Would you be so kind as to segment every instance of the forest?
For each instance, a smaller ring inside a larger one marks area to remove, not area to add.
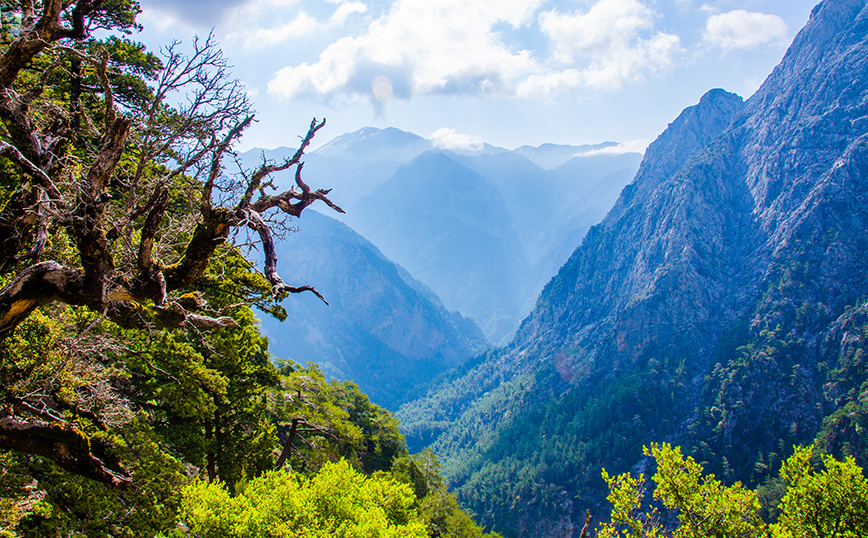
[[[292,220],[317,201],[340,212],[325,190],[310,188],[301,177],[303,153],[324,122],[313,120],[293,156],[277,163],[264,161],[253,170],[239,169],[232,148],[255,117],[244,88],[231,75],[226,58],[211,37],[171,43],[155,54],[129,37],[137,28],[138,3],[128,0],[25,0],[3,5],[4,24],[0,50],[0,338],[0,536],[483,536],[483,530],[460,508],[439,477],[436,460],[430,452],[409,456],[395,417],[372,403],[353,383],[328,379],[314,366],[281,361],[269,354],[267,340],[259,333],[256,315],[286,317],[279,301],[293,293],[318,293],[311,285],[286,285],[278,273],[274,241],[293,230]],[[295,186],[278,193],[269,179],[272,172],[295,168]],[[254,246],[265,260],[260,268],[251,261]]]

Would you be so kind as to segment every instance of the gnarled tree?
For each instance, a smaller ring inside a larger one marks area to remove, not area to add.
[[[341,212],[327,197],[329,190],[313,190],[301,179],[303,153],[324,123],[313,120],[293,156],[278,163],[264,161],[254,170],[225,171],[234,144],[254,118],[243,86],[229,76],[227,62],[211,37],[195,41],[186,55],[177,42],[162,51],[162,60],[127,40],[114,38],[98,41],[91,37],[96,29],[130,30],[139,7],[134,0],[21,0],[10,5],[21,13],[21,28],[0,48],[0,271],[0,339],[8,339],[38,308],[61,304],[83,308],[126,329],[189,328],[196,331],[236,325],[236,321],[189,295],[217,253],[240,230],[251,232],[264,250],[264,273],[275,297],[308,290],[319,295],[311,286],[288,286],[278,274],[272,231],[318,200]],[[128,477],[103,446],[71,425],[53,403],[7,392],[0,403],[0,446],[48,457],[67,470],[111,484],[123,485]],[[295,185],[281,192],[270,179],[272,174],[295,167]]]

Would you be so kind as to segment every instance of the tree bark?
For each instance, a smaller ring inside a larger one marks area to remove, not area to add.
[[[4,416],[0,421],[0,448],[15,450],[48,458],[67,471],[89,478],[113,487],[126,487],[131,480],[112,458],[108,457],[109,448],[87,437],[79,430],[68,425],[51,424],[43,421],[28,421],[12,416]]]

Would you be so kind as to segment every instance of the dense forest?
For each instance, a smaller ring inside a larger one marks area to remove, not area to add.
[[[318,293],[312,286],[289,286],[278,276],[274,242],[315,201],[341,212],[324,191],[310,188],[302,178],[302,154],[324,122],[313,121],[295,153],[278,163],[264,161],[252,170],[239,169],[232,148],[255,117],[243,86],[231,76],[226,59],[211,38],[169,44],[157,55],[131,39],[139,6],[134,0],[24,0],[5,4],[0,59],[0,411],[0,536],[19,536],[483,536],[483,532],[446,491],[431,452],[409,456],[396,420],[350,383],[329,380],[315,367],[276,360],[259,332],[253,310],[282,319],[286,314],[278,303],[290,293]],[[279,193],[269,179],[272,172],[295,169],[295,186]],[[254,245],[265,260],[259,269],[249,259]]]

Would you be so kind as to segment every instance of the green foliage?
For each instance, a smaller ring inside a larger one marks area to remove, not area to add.
[[[432,446],[444,463],[444,476],[457,494],[461,504],[479,516],[479,522],[512,537],[520,534],[519,521],[553,520],[568,517],[585,502],[589,504],[603,497],[606,484],[599,478],[599,468],[605,466],[618,474],[631,467],[641,456],[641,446],[673,432],[679,415],[689,413],[684,407],[690,374],[683,360],[667,357],[651,357],[635,371],[621,370],[596,373],[575,371],[574,358],[565,352],[532,376],[519,375],[486,392],[486,387],[496,379],[508,375],[496,369],[497,361],[491,360],[480,367],[492,369],[473,379],[461,378],[452,386],[444,386],[435,394],[440,401],[420,404],[437,409],[437,414],[423,414],[407,405],[398,413],[402,420],[412,420],[412,433],[441,428],[440,422],[452,417],[456,425],[449,428],[450,435],[441,435]],[[465,414],[449,415],[450,409],[469,409]],[[558,396],[542,398],[540,394]]]
[[[298,474],[275,471],[249,481],[237,496],[231,497],[223,486],[198,481],[184,488],[180,520],[187,530],[177,530],[171,536],[198,536],[203,538],[308,537],[336,537],[349,538],[382,537],[409,538],[426,536],[424,525],[412,508],[414,498],[409,486],[398,483],[384,474],[366,476],[353,469],[346,461],[324,465],[315,476],[308,478]]]
[[[486,534],[470,515],[459,506],[456,495],[448,491],[440,475],[440,466],[434,453],[430,449],[411,456],[404,456],[394,461],[391,474],[398,480],[411,486],[415,494],[417,510],[427,526],[428,536],[435,538],[445,537],[456,538],[497,538],[501,536],[496,533]]]
[[[389,470],[394,459],[407,454],[404,439],[398,428],[398,422],[390,413],[376,405],[351,382],[326,379],[315,364],[301,366],[285,362],[281,370],[279,387],[272,391],[270,409],[282,437],[289,436],[295,422],[296,433],[288,463],[292,469],[313,472],[328,461],[345,458],[356,468],[366,473]]]
[[[423,496],[387,472],[408,453],[396,419],[350,383],[329,380],[314,366],[272,365],[267,339],[260,334],[252,307],[282,320],[287,316],[280,302],[292,288],[282,285],[271,264],[260,274],[233,241],[232,232],[253,226],[263,245],[271,245],[269,231],[291,230],[290,220],[316,199],[329,203],[326,190],[293,189],[271,197],[268,174],[293,166],[322,123],[313,122],[294,160],[266,164],[240,182],[222,172],[221,160],[253,118],[243,86],[230,78],[227,61],[212,38],[193,40],[193,54],[186,57],[177,41],[155,55],[128,38],[140,9],[137,1],[17,2],[3,2],[3,12],[36,17],[38,34],[26,19],[13,45],[9,31],[0,36],[0,57],[6,77],[0,139],[0,290],[0,537],[136,537],[186,533],[177,524],[180,513],[197,535],[424,536],[427,526],[455,536],[483,536],[434,474],[421,477],[426,486]],[[274,469],[284,453],[292,473]]]
[[[129,537],[149,536],[172,529],[180,500],[180,488],[188,482],[183,463],[165,453],[159,440],[146,425],[133,422],[124,428],[123,437],[115,438],[115,444],[127,462],[137,487],[129,491],[115,492],[97,482],[66,472],[47,460],[31,459],[21,471],[25,471],[31,476],[32,500],[22,499],[26,512],[13,529],[20,538],[42,538],[58,536],[85,536],[92,538]]]
[[[632,538],[647,537],[651,538],[660,535],[660,528],[659,517],[655,508],[648,513],[640,513],[641,504],[646,492],[646,482],[642,474],[637,478],[633,478],[627,473],[616,476],[610,476],[604,468],[601,475],[609,488],[607,499],[613,506],[610,521],[602,524],[598,532],[601,538]]]
[[[658,469],[652,479],[656,484],[653,496],[669,512],[660,515],[655,507],[642,512],[645,481],[643,477],[633,478],[627,473],[612,478],[603,470],[603,476],[610,488],[609,499],[613,506],[610,520],[599,527],[600,537],[644,537],[671,536],[675,538],[736,537],[776,538],[839,537],[854,538],[868,534],[868,484],[861,469],[851,457],[840,461],[829,455],[822,454],[817,456],[824,469],[818,472],[812,464],[812,447],[796,448],[795,453],[782,464],[780,478],[786,485],[786,492],[780,504],[780,517],[770,525],[759,517],[759,505],[756,492],[737,483],[726,487],[712,475],[704,475],[702,466],[689,457],[682,456],[680,448],[662,444],[645,450],[646,455],[654,458]],[[674,520],[664,517],[674,513]]]
[[[790,485],[781,503],[781,515],[777,524],[773,526],[774,536],[784,538],[805,538],[817,536],[851,538],[868,536],[868,483],[851,455],[842,462],[827,454],[818,455],[824,469],[817,473],[811,463],[812,447],[798,449],[784,464],[781,470],[781,477]]]
[[[745,488],[739,483],[726,487],[712,475],[703,476],[703,468],[690,457],[684,457],[679,449],[664,445],[651,445],[651,450],[646,449],[644,453],[655,458],[658,470],[652,478],[657,485],[653,496],[660,500],[666,508],[678,510],[679,529],[674,536],[689,538],[712,536],[752,536],[757,528],[761,528],[764,524],[758,514],[759,505],[755,492]]]

